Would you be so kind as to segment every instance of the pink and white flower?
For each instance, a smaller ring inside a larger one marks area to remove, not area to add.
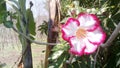
[[[62,26],[62,38],[68,42],[69,42],[70,46],[70,48],[69,52],[75,55],[81,56],[84,55],[93,53],[97,48],[99,46],[105,41],[106,35],[104,31],[102,29],[100,25],[100,22],[96,15],[92,14],[85,13],[81,13],[79,14],[77,19],[73,18],[69,18],[65,24],[63,25]]]

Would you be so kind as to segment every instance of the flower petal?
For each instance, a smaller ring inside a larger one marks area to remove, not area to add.
[[[81,13],[78,15],[78,19],[80,23],[81,28],[82,27],[87,29],[85,30],[93,31],[94,30],[99,26],[100,22],[96,15],[93,14]]]
[[[69,52],[75,55],[79,55],[80,56],[84,54],[84,50],[85,46],[84,42],[81,41],[75,37],[70,38],[70,42],[69,40],[70,44],[71,47],[69,51],[71,51]]]
[[[93,31],[88,31],[87,33],[87,37],[86,37],[89,41],[90,42],[94,44],[99,45],[103,43],[105,41],[106,35],[105,33],[100,26],[95,30]]]
[[[73,36],[75,36],[75,32],[80,24],[78,20],[73,18],[69,18],[66,23],[62,26],[62,36],[64,40],[69,41],[69,38]]]
[[[94,50],[96,50],[98,46],[91,43],[86,39],[87,40],[83,42],[85,42],[85,47],[86,45],[84,52],[85,55],[91,54],[92,53],[96,51]]]

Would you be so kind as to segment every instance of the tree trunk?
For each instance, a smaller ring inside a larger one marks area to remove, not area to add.
[[[22,49],[23,53],[22,51],[22,57],[19,63],[18,64],[18,68],[33,68],[32,57],[31,45],[30,41],[26,39],[25,43],[26,41],[27,43],[28,44],[21,46],[23,47]]]
[[[23,59],[24,68],[33,68],[32,61],[32,57],[31,44],[29,40],[26,40],[27,43],[26,46],[27,47],[24,53],[24,55],[22,59]]]
[[[59,11],[58,6],[59,8],[58,3],[59,2],[61,1],[57,0],[50,0],[49,3],[49,16],[48,29],[48,35],[47,42],[50,43],[56,43],[58,39],[59,25],[59,21],[60,19],[59,14],[60,16]],[[48,64],[50,63],[48,59],[49,55],[51,54],[51,50],[53,47],[53,45],[48,45],[46,48],[45,62],[45,64],[44,68],[48,68]],[[56,29],[57,29],[57,30],[56,31]]]

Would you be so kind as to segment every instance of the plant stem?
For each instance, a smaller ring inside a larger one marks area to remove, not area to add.
[[[74,57],[74,55],[70,54],[70,58],[69,59],[66,63],[71,64]]]
[[[20,32],[15,28],[13,27],[12,29],[16,32],[24,37],[29,40],[33,43],[41,45],[56,45],[61,43],[46,43],[33,40],[31,38]]]
[[[97,62],[97,57],[100,50],[100,47],[98,47],[97,51],[94,58],[94,68],[97,68],[95,67]]]
[[[112,34],[108,39],[105,44],[101,45],[101,47],[105,48],[110,46],[115,38],[116,38],[120,30],[120,22],[115,29]]]

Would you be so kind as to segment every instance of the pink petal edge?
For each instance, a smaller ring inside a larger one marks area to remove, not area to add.
[[[81,12],[81,13],[78,14],[78,18],[77,18],[78,20],[81,16],[86,15],[88,15],[92,17],[96,22],[93,26],[93,27],[86,30],[90,31],[94,31],[100,24],[100,21],[95,14],[90,14]]]
[[[67,22],[63,25],[62,26],[62,31],[61,29],[62,34],[62,38],[67,41],[69,41],[69,38],[71,37],[67,37],[66,34],[63,29],[64,28],[67,26],[68,26],[69,23],[73,23],[70,21],[77,21],[75,22],[78,27],[80,24],[78,20],[73,18],[68,18]]]
[[[101,37],[100,42],[93,42],[89,40],[88,41],[93,44],[99,46],[103,43],[104,43],[104,42],[106,38],[106,34],[100,26],[98,28],[102,34],[102,39]]]
[[[75,55],[80,56],[84,55],[84,52],[85,46],[83,47],[82,48],[80,52],[74,50],[73,48],[74,44],[73,46],[72,41],[70,41],[71,38],[75,38],[75,35],[74,37],[70,37],[69,41],[70,47],[69,53],[70,51],[70,53]]]
[[[81,49],[83,50],[80,52],[78,52],[74,50],[71,48],[70,48],[69,52],[74,55],[80,56],[84,55],[84,51],[85,47]]]

